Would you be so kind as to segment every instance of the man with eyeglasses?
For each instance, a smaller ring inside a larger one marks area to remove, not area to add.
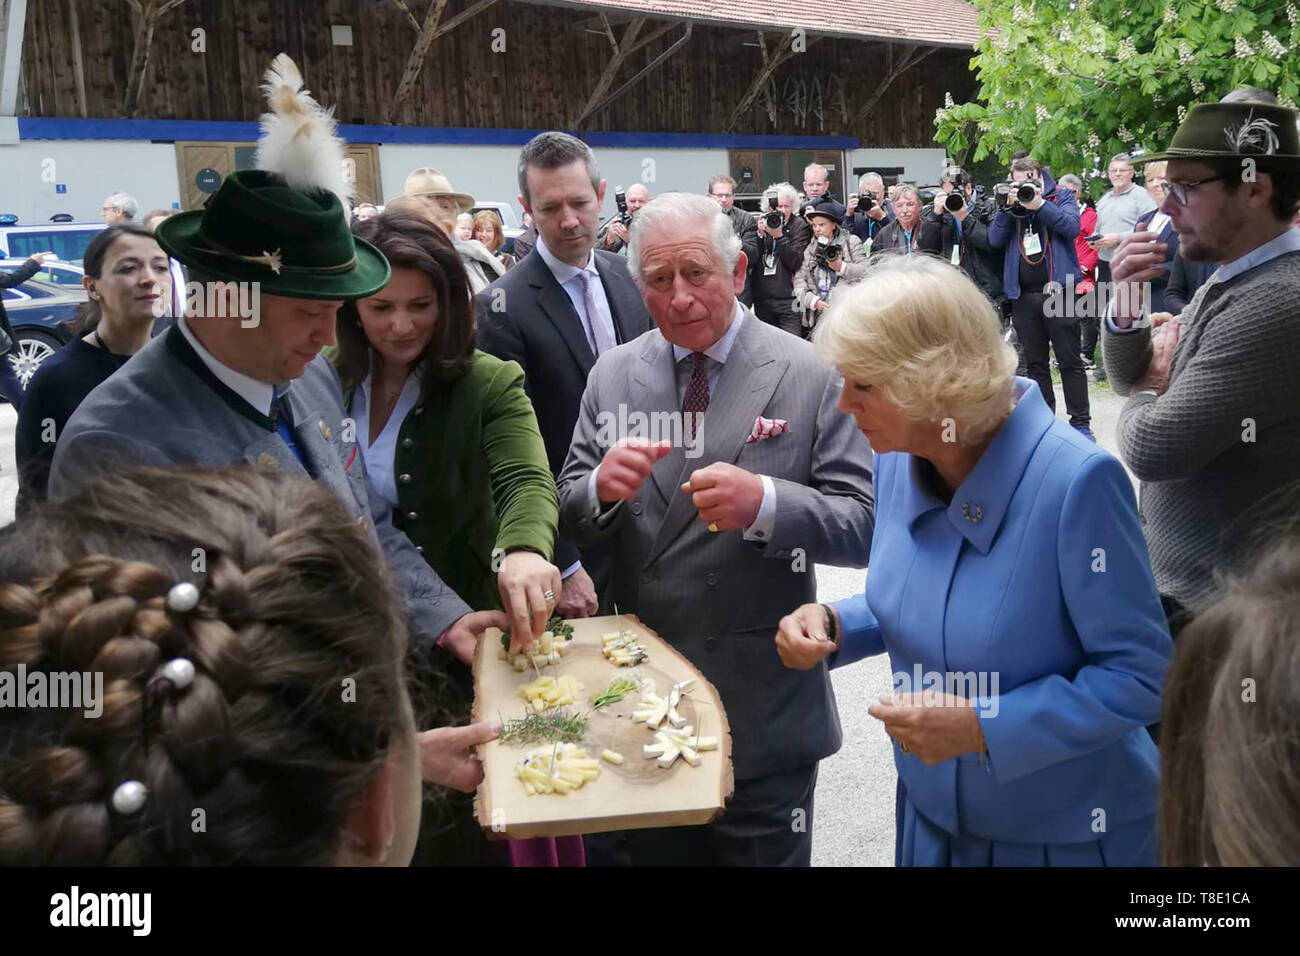
[[[1193,107],[1166,150],[1141,161],[1167,160],[1164,211],[1179,236],[1181,255],[1190,262],[1222,263],[1179,315],[1151,332],[1147,285],[1166,271],[1166,249],[1153,231],[1138,232],[1119,244],[1111,267],[1115,286],[1103,336],[1104,364],[1116,393],[1130,397],[1118,421],[1117,436],[1122,458],[1142,483],[1140,503],[1153,568],[1174,633],[1216,596],[1216,571],[1233,569],[1249,557],[1279,517],[1294,512],[1300,467],[1300,233],[1292,224],[1300,198],[1300,141],[1295,110],[1255,103],[1217,103]]]
[[[1097,280],[1099,284],[1111,282],[1110,263],[1118,244],[1132,233],[1138,221],[1157,208],[1157,204],[1145,188],[1134,184],[1134,171],[1129,154],[1120,153],[1111,158],[1107,172],[1112,188],[1100,197],[1095,205],[1097,220],[1096,230],[1102,237],[1089,244],[1098,252]],[[1090,354],[1085,357],[1091,360]]]
[[[114,192],[105,198],[101,207],[102,217],[107,225],[112,225],[123,222],[133,222],[139,211],[139,204],[134,197],[124,192]]]

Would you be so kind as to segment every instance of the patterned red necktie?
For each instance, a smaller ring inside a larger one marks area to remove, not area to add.
[[[707,410],[710,396],[707,375],[708,356],[701,352],[693,352],[691,356],[692,364],[691,376],[686,389],[682,407],[684,422],[684,436],[687,444],[693,444],[696,428],[696,424]]]

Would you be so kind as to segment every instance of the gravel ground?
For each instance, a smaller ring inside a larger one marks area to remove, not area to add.
[[[893,860],[895,772],[888,738],[866,711],[871,701],[890,689],[890,670],[887,658],[883,656],[838,671],[832,676],[846,741],[839,752],[821,763],[814,812],[813,863],[819,866],[890,866]],[[17,489],[13,452],[13,434],[16,417],[9,405],[0,405],[0,525],[12,521],[14,497]],[[1094,432],[1101,446],[1115,454],[1115,425],[1124,401],[1105,386],[1090,387]],[[861,592],[866,574],[861,570],[817,566],[818,601],[832,602]],[[1064,416],[1064,399],[1057,387],[1057,408]]]

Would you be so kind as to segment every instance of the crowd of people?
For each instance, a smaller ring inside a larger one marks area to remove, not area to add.
[[[1294,673],[1300,612],[1300,401],[1300,229],[1300,141],[1296,112],[1253,99],[1195,106],[1163,152],[1111,160],[1111,192],[1081,209],[1080,182],[1020,154],[988,196],[952,166],[932,197],[868,173],[845,204],[834,198],[823,166],[766,190],[758,217],[735,206],[736,181],[720,173],[701,194],[629,188],[613,221],[599,222],[607,187],[592,149],[567,133],[541,132],[520,151],[517,188],[530,222],[507,259],[500,222],[430,166],[411,172],[401,198],[350,210],[331,182],[310,180],[269,113],[256,169],[230,173],[203,209],[163,216],[148,229],[120,196],[104,212],[128,214],[96,236],[85,256],[88,307],[72,341],[38,372],[19,411],[20,519],[0,532],[0,670],[102,672],[111,692],[102,721],[58,710],[0,708],[0,864],[809,865],[818,762],[870,727],[841,726],[829,670],[887,653],[895,687],[869,711],[894,744],[898,865],[1292,864],[1300,862]],[[664,636],[718,688],[731,729],[735,792],[711,825],[488,843],[467,798],[483,777],[474,749],[499,734],[494,722],[471,723],[470,660],[487,627],[510,627],[512,644],[529,645],[551,618],[613,613],[616,606]],[[1142,483],[1140,509],[1124,466],[1092,440],[1079,321],[1053,297],[1115,291],[1097,325],[1106,375],[1127,401],[1117,429],[1121,457]],[[330,122],[283,57],[268,76],[270,98],[314,119],[320,170],[343,156]],[[869,569],[863,593],[831,605],[816,602],[815,563]],[[679,440],[604,428],[621,407],[681,420]],[[179,271],[206,291],[159,324]],[[1055,351],[1070,422],[1056,417],[1050,352]]]

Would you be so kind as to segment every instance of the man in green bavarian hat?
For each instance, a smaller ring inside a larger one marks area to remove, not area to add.
[[[1165,212],[1179,236],[1181,255],[1190,261],[1221,264],[1178,317],[1152,331],[1143,285],[1162,274],[1166,251],[1154,232],[1138,232],[1121,243],[1113,260],[1114,299],[1104,328],[1103,351],[1107,375],[1118,394],[1130,396],[1117,425],[1122,458],[1142,482],[1140,503],[1152,564],[1173,632],[1215,598],[1216,570],[1233,568],[1249,557],[1278,517],[1293,510],[1300,473],[1300,232],[1291,225],[1300,199],[1300,143],[1296,110],[1258,103],[1222,102],[1193,107],[1177,130],[1168,149],[1133,161],[1167,160]]]
[[[339,383],[332,364],[318,354],[335,343],[335,315],[343,301],[369,296],[386,286],[391,270],[381,252],[349,232],[344,202],[350,192],[333,120],[302,88],[302,79],[292,61],[281,53],[268,72],[266,90],[272,111],[263,116],[256,169],[231,173],[202,209],[173,215],[155,233],[162,248],[189,268],[186,315],[86,398],[58,438],[49,485],[50,499],[60,499],[106,470],[135,466],[251,464],[316,481],[334,492],[382,550],[407,605],[411,634],[438,664],[456,666],[444,657],[451,652],[467,663],[484,627],[509,625],[501,611],[474,612],[440,580],[390,519],[386,504],[369,490],[362,452],[343,410]],[[422,740],[426,779],[463,790],[474,789],[482,774],[471,748],[496,735],[490,724],[430,731]]]

